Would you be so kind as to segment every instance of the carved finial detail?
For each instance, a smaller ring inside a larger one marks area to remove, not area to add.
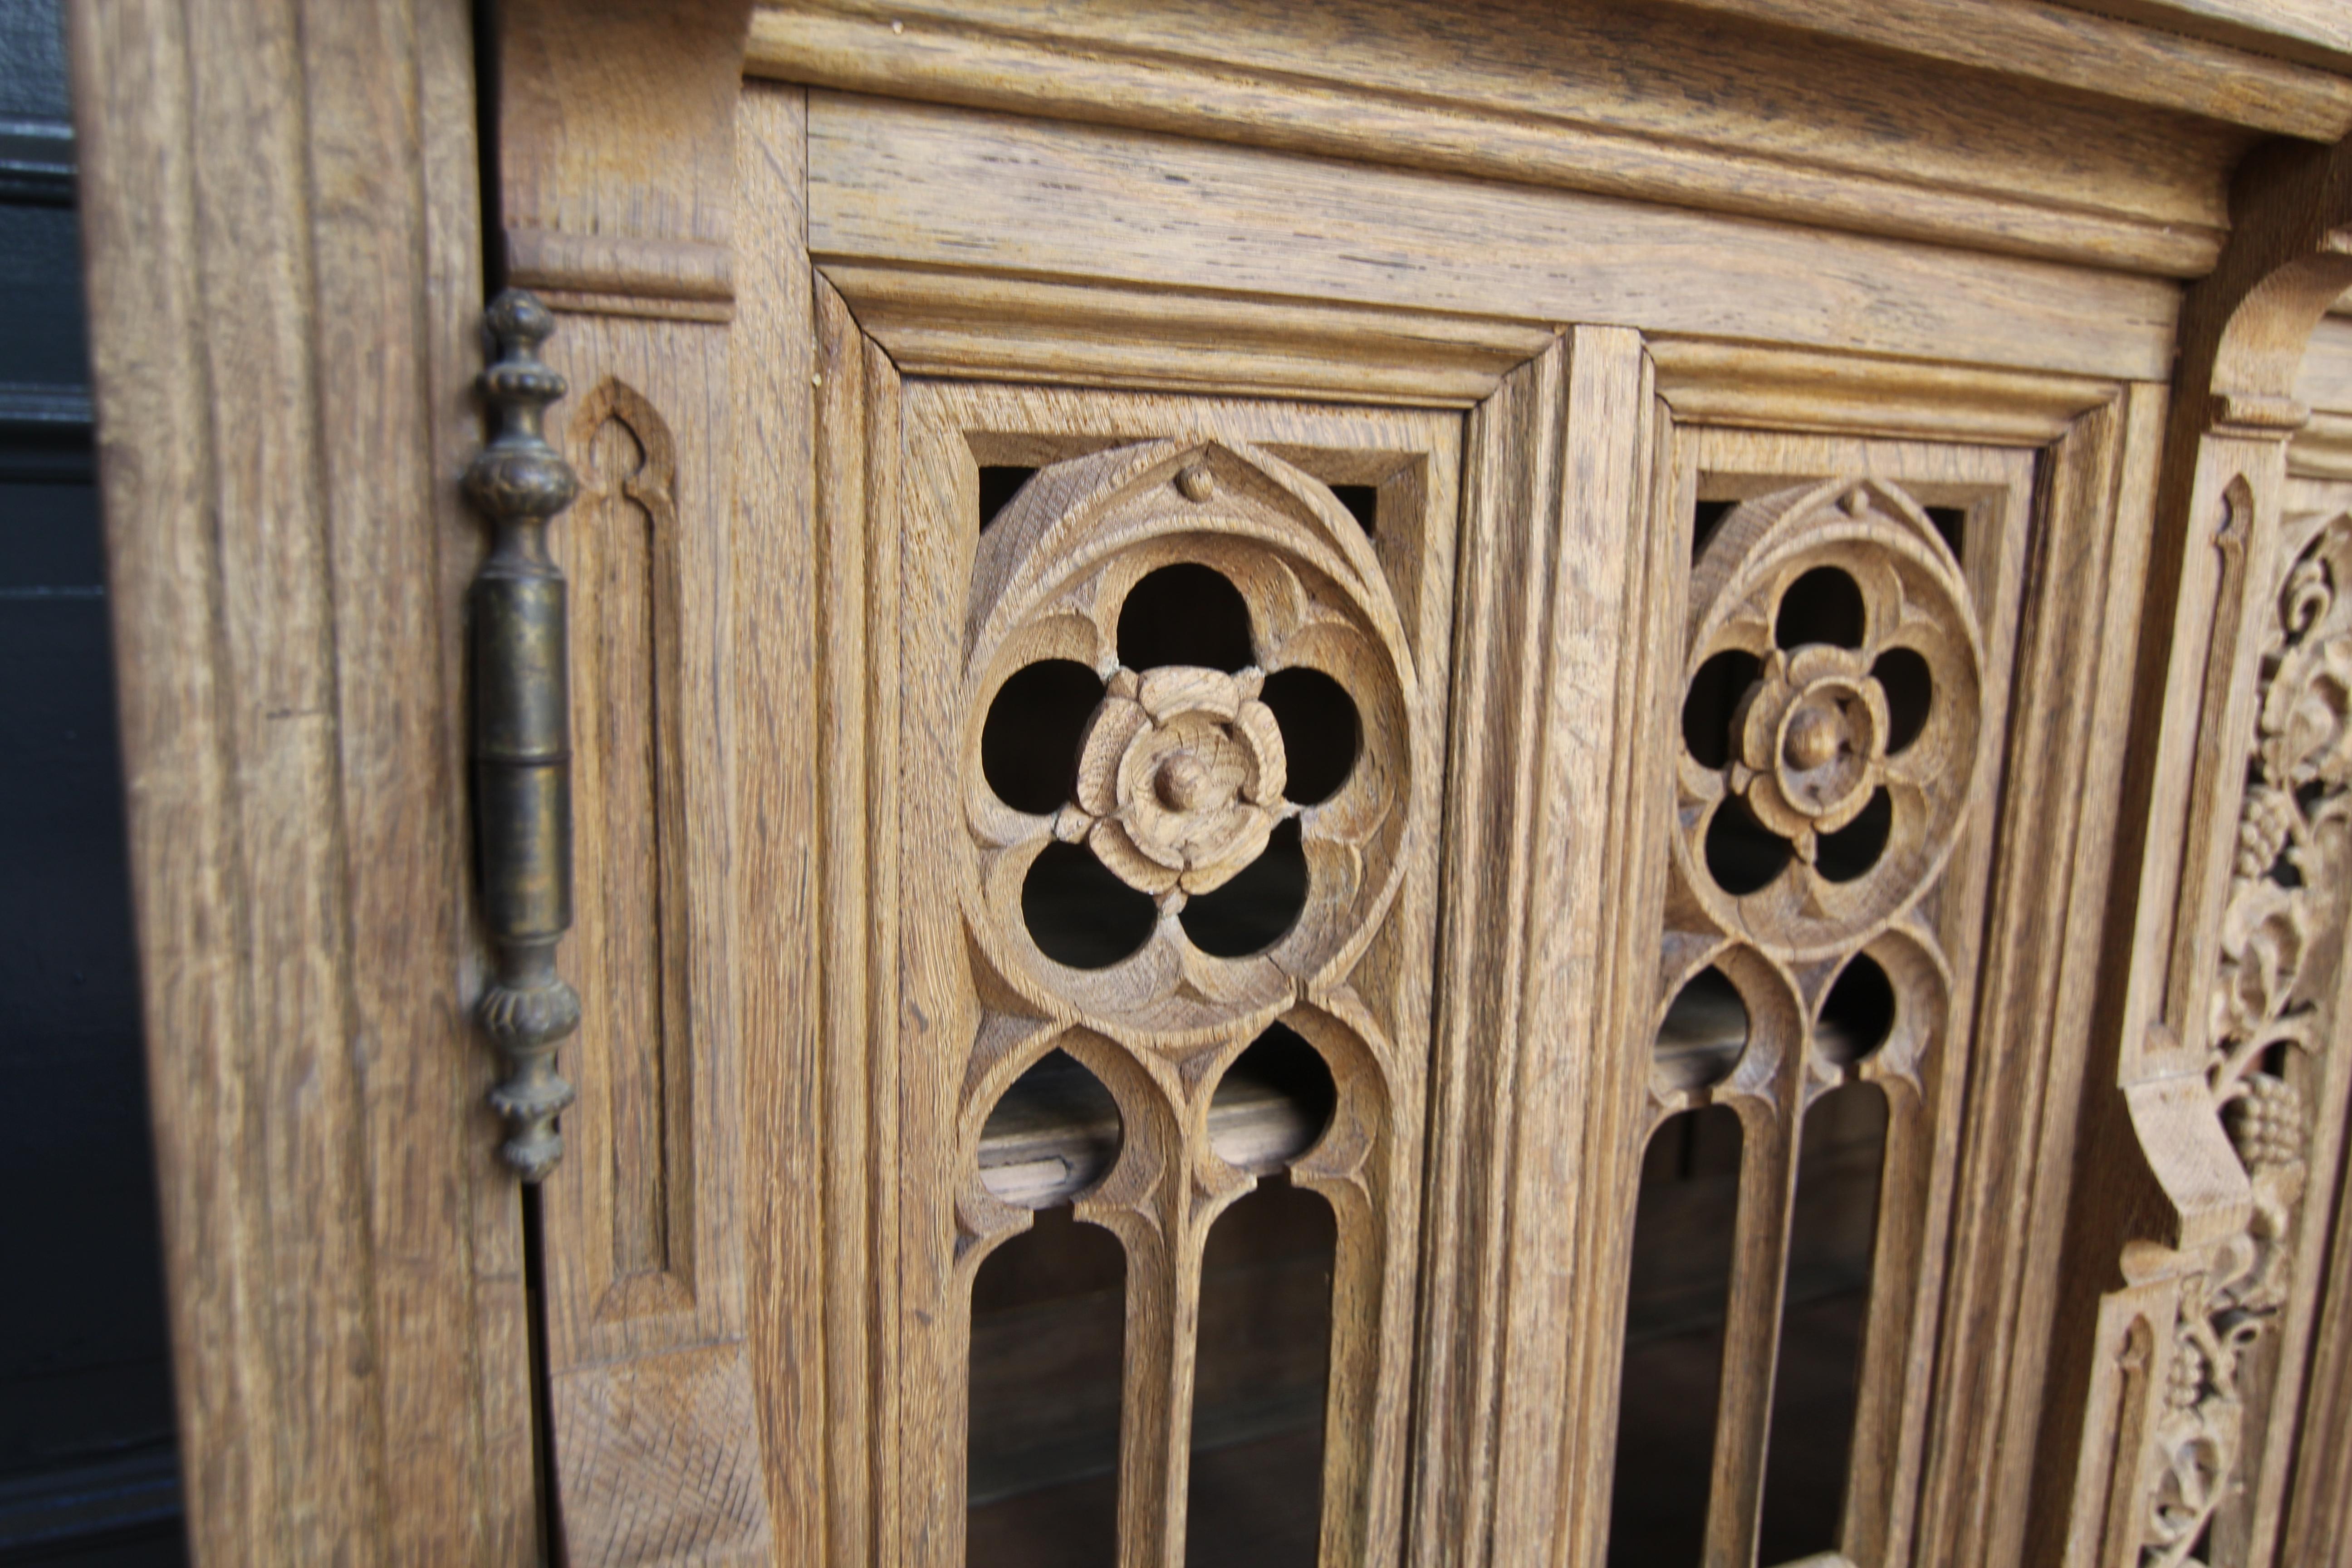
[[[499,353],[479,381],[498,426],[466,474],[465,491],[497,531],[472,591],[473,748],[482,906],[495,970],[478,1006],[478,1021],[508,1061],[508,1076],[488,1099],[511,1129],[501,1157],[529,1183],[544,1179],[562,1155],[555,1119],[574,1095],[554,1068],[554,1051],[580,1025],[580,998],[554,969],[554,946],[572,922],[566,584],[546,547],[545,528],[578,494],[577,476],[543,435],[543,413],[567,389],[562,377],[540,361],[538,350],[554,330],[552,315],[528,293],[509,289],[491,303],[484,319]]]

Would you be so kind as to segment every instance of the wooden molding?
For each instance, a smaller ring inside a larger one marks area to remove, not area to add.
[[[1811,351],[1661,334],[1646,340],[1661,393],[1680,423],[1801,431],[1975,440],[2009,445],[2040,445],[2060,439],[2082,415],[2115,401],[2122,390],[2115,381]]]
[[[2307,423],[2293,437],[2288,448],[2288,473],[2297,479],[2352,480],[2352,413],[2314,413]]]
[[[501,253],[509,283],[534,289],[553,308],[593,313],[723,321],[731,295],[733,150],[743,44],[751,0],[691,0],[670,5],[577,7],[562,0],[513,0],[498,7],[496,74]]]
[[[1505,374],[1550,343],[1554,333],[1543,326],[1339,303],[1270,301],[1204,291],[1053,282],[930,268],[836,262],[822,268],[866,331],[905,374],[1138,387],[1148,385],[1247,395],[1317,395],[1337,401],[1467,406],[1487,396]]]
[[[874,263],[1152,290],[1202,290],[1269,301],[1366,306],[1540,325],[1588,321],[1677,336],[1736,339],[2125,380],[2161,380],[2169,371],[2179,289],[2160,279],[1697,214],[1566,191],[1507,186],[1140,133],[812,91],[808,175],[810,248],[823,267]]]
[[[1701,34],[1688,11],[1502,6],[1476,13],[1376,5],[1242,12],[1188,0],[1075,19],[1019,0],[956,7],[816,1],[759,10],[745,60],[751,72],[820,87],[1386,163],[2170,276],[2197,277],[2211,268],[2226,223],[2224,182],[2258,129],[2185,118],[2180,110],[2332,139],[2352,121],[2352,84],[2329,75],[2048,7],[2021,12],[2035,46],[2012,55],[2006,32],[1949,0],[1913,0],[1917,18],[1852,5],[1856,43],[1707,17]],[[1878,33],[1930,22],[1943,53],[2042,63],[2068,77],[2100,71],[2120,90],[2165,100],[2162,108],[2087,99],[2077,89],[1887,53]],[[1743,57],[1738,79],[1688,74],[1732,47]]]
[[[502,235],[507,281],[512,286],[535,289],[550,308],[588,313],[627,314],[720,321],[729,319],[733,294],[731,250],[705,241],[563,232],[541,228],[509,226]]]
[[[2335,0],[2074,0],[2080,8],[2168,29],[2187,37],[2208,39],[2340,73],[2352,69],[2352,20]]]
[[[1984,985],[1972,1031],[1976,1057],[1954,1196],[1952,1254],[1942,1310],[1937,1439],[1930,1445],[1919,1507],[1920,1554],[1971,1563],[2020,1562],[2047,1372],[2049,1323],[2067,1266],[2063,1197],[2077,1175],[2078,1100],[2097,984],[2121,761],[2132,743],[2126,717],[2166,395],[2145,384],[2122,388],[2114,402],[2085,413],[2042,455],[2008,745],[2012,761],[1980,963]]]
[[[1578,328],[1509,376],[1469,420],[1456,696],[1445,831],[1451,887],[1441,953],[1426,1277],[1412,1562],[1483,1564],[1582,1559],[1565,1538],[1593,1524],[1566,1500],[1591,1497],[1609,1458],[1592,1444],[1613,1362],[1609,1226],[1595,1226],[1633,1149],[1641,1079],[1622,1043],[1645,1005],[1652,961],[1642,936],[1663,879],[1654,836],[1665,709],[1652,697],[1651,633],[1668,616],[1656,596],[1672,590],[1674,542],[1646,531],[1656,404],[1637,337],[1622,330]],[[1622,834],[1580,835],[1549,804],[1570,798],[1629,825]]]
[[[2292,34],[2241,32],[2238,45],[2198,37],[2177,27],[2178,15],[2159,18],[2152,3],[2148,26],[2103,16],[2097,5],[2040,4],[2028,0],[1694,0],[1704,9],[1820,33],[2057,87],[2181,111],[2283,135],[2331,142],[2352,131],[2352,87],[2342,75],[2352,57],[2332,55],[2296,66]],[[2259,11],[2247,7],[2248,17],[2292,25],[2287,7],[2273,1]]]

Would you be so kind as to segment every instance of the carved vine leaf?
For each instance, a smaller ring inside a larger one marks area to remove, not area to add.
[[[2142,1568],[2188,1568],[2215,1514],[2240,1488],[2247,1351],[2273,1326],[2294,1274],[2293,1233],[2305,1177],[2309,1116],[2297,1085],[2303,1059],[2326,1048],[2328,1030],[2320,996],[2339,959],[2345,920],[2345,823],[2352,809],[2352,516],[2314,526],[2314,518],[2290,520],[2289,538],[2306,540],[2284,574],[2266,635],[2231,886],[2221,925],[2219,962],[2210,995],[2207,1079],[2254,1196],[2247,1229],[2220,1248],[2209,1271],[2185,1287],[2159,1444],[2160,1468],[2148,1512]]]

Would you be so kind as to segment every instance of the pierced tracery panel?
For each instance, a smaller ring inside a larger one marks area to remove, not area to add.
[[[1404,868],[1395,850],[1412,784],[1411,723],[1419,684],[1398,614],[1361,528],[1323,485],[1268,454],[1153,445],[1075,459],[1041,474],[987,530],[975,567],[970,711],[987,715],[1012,683],[1043,666],[1064,662],[1093,672],[1101,693],[1066,765],[1072,784],[1051,811],[1022,809],[992,788],[981,752],[988,724],[967,725],[963,771],[967,821],[982,863],[975,934],[998,970],[1041,1008],[1063,1005],[1156,1033],[1182,1033],[1271,1002],[1339,967],[1370,932]],[[1083,847],[1101,871],[1154,907],[1130,950],[1073,963],[1041,941],[1040,858],[1055,844]],[[1312,805],[1290,798],[1289,745],[1268,689],[1294,670],[1321,679],[1295,689],[1320,711],[1293,721],[1350,731],[1356,742],[1335,787]],[[1198,573],[1203,595],[1236,597],[1240,612],[1224,637],[1202,614],[1172,637],[1133,627],[1129,601],[1170,571]],[[1202,936],[1202,907],[1253,872],[1286,921],[1247,947]]]
[[[1727,1106],[1741,1118],[1740,1190],[1706,1531],[1708,1562],[1750,1562],[1761,1544],[1819,1528],[1820,1504],[1775,1514],[1763,1463],[1787,1314],[1829,1289],[1854,1290],[1861,1331],[1851,1434],[1817,1434],[1835,1475],[1803,1484],[1843,1492],[1843,1519],[1832,1537],[1801,1543],[1874,1564],[1891,1548],[1906,1476],[1915,1473],[1935,1276],[1937,1180],[1951,1143],[1944,1088],[1968,956],[1948,952],[1944,916],[1956,845],[1988,809],[1982,795],[1998,679],[1974,589],[1939,519],[1895,481],[1850,478],[1795,485],[1741,501],[1707,533],[1691,577],[1651,1128],[1702,1105]],[[1850,1211],[1867,1216],[1858,1280],[1789,1251],[1799,1184],[1822,1194],[1830,1161],[1859,1161]],[[1808,1116],[1849,1085],[1884,1097],[1883,1142],[1809,1136]],[[1794,1490],[1801,1464],[1776,1456],[1774,1485]]]
[[[2282,1360],[2305,1331],[2290,1320],[2299,1272],[2318,1268],[2305,1200],[2315,1155],[2326,1169],[2337,1132],[2316,1123],[2340,1100],[2343,1065],[2330,1060],[2342,975],[2347,859],[2352,858],[2352,511],[2291,512],[2283,525],[2277,587],[2257,608],[2262,632],[2254,722],[2210,1007],[2206,1078],[2253,1198],[2247,1228],[2220,1243],[2212,1268],[2185,1282],[2152,1434],[2158,1466],[2144,1526],[2141,1561],[2150,1568],[2251,1561],[2266,1549],[2251,1502],[2268,1444],[2291,1429],[2292,1405],[2274,1418]]]
[[[952,1074],[919,1060],[908,1146],[919,1150],[908,1247],[948,1249],[908,1274],[913,1377],[948,1386],[968,1375],[971,1290],[986,1258],[1032,1225],[1040,1196],[1116,1235],[1127,1260],[1118,1483],[1119,1563],[1174,1568],[1185,1561],[1188,1500],[1241,1495],[1192,1485],[1192,1452],[1273,1419],[1311,1421],[1321,1468],[1284,1485],[1319,1494],[1322,1561],[1385,1563],[1397,1543],[1423,1064],[1444,637],[1428,637],[1417,594],[1442,606],[1448,575],[1453,427],[1438,416],[1276,416],[1281,449],[1248,439],[1251,416],[1201,405],[1103,397],[1102,426],[940,437],[982,455],[959,477],[960,495],[980,494],[978,469],[1020,474],[972,532],[954,646],[953,712],[908,714],[956,771],[954,825],[932,815],[940,862],[921,875],[930,903],[908,912],[956,972],[917,994],[964,1045]],[[1223,1321],[1219,1255],[1254,1256],[1244,1237],[1209,1247],[1218,1219],[1265,1178],[1284,1182],[1331,1215],[1321,1262],[1287,1290],[1327,1289],[1329,1304],[1286,1307],[1300,1322],[1330,1322],[1320,1381],[1229,1419],[1217,1402],[1265,1394],[1219,1375],[1194,1392],[1203,1325]],[[1051,1155],[1019,1202],[999,1144],[1034,1065],[1061,1051],[1117,1103],[1116,1158],[1056,1186]],[[964,1423],[951,1416],[942,1442],[916,1441],[908,1497],[957,1497]],[[988,415],[1025,414],[1019,395],[958,390]],[[913,1541],[917,1560],[951,1563],[957,1553],[935,1536]],[[1414,556],[1404,590],[1392,568],[1399,552]],[[1373,529],[1334,492],[1352,488]]]

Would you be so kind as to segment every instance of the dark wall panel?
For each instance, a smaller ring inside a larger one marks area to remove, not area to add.
[[[0,1565],[35,1562],[85,1568],[155,1568],[184,1563],[154,1186],[140,1033],[102,554],[89,441],[86,318],[81,293],[64,58],[57,0],[0,0]]]

